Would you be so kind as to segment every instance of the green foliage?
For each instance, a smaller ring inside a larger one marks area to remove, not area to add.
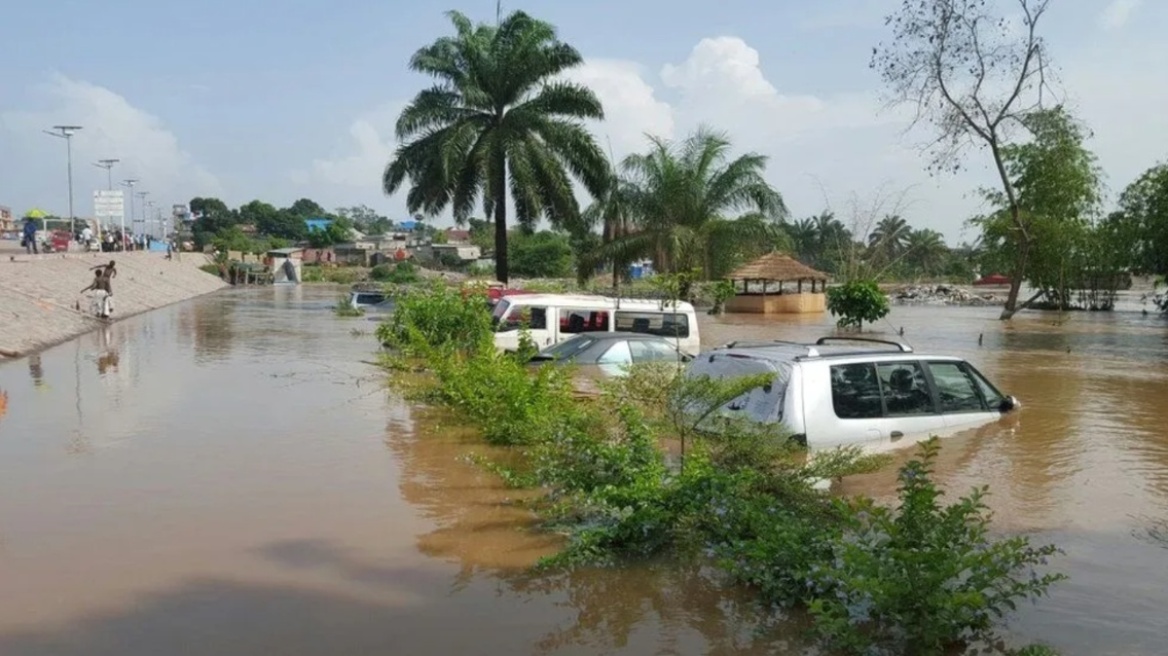
[[[1026,279],[1033,288],[1046,291],[1054,298],[1066,299],[1069,288],[1088,277],[1094,267],[1119,269],[1131,245],[1102,249],[1112,243],[1097,235],[1094,219],[1101,200],[1101,175],[1094,156],[1083,144],[1090,134],[1062,107],[1032,112],[1022,120],[1032,139],[1024,143],[1008,144],[1001,147],[1002,161],[1015,192],[1016,216],[1011,211],[1010,198],[1001,190],[983,190],[983,196],[998,211],[971,221],[981,229],[984,248],[983,261],[998,271],[1014,270],[1025,254]]]
[[[324,248],[349,241],[350,237],[350,232],[344,221],[339,219],[331,222],[323,228],[315,228],[308,231],[306,223],[307,239],[310,245],[314,248]]]
[[[838,317],[837,324],[840,328],[854,326],[862,330],[864,322],[873,323],[886,316],[891,311],[888,299],[874,281],[855,280],[828,288],[826,294],[826,304],[833,317]]]
[[[330,267],[318,265],[305,265],[302,270],[302,283],[319,283],[342,284],[348,285],[356,282],[361,275],[361,270],[353,267]]]
[[[1134,266],[1138,271],[1161,275],[1168,274],[1168,164],[1158,164],[1145,172],[1122,192],[1119,202],[1122,214],[1134,226],[1135,238],[1133,252]]]
[[[989,537],[989,515],[983,500],[986,488],[977,489],[948,506],[940,505],[941,494],[932,479],[932,466],[939,448],[935,439],[921,445],[919,456],[901,467],[898,508],[884,508],[862,499],[839,503],[839,515],[844,518],[841,537],[828,542],[828,555],[809,572],[811,614],[816,618],[815,629],[831,645],[849,653],[941,654],[956,642],[968,640],[991,641],[994,623],[1024,599],[1033,599],[1045,594],[1050,585],[1066,577],[1037,571],[1059,550],[1050,545],[1033,547],[1024,536],[995,540]]]
[[[481,294],[464,293],[437,283],[429,287],[409,290],[397,298],[393,315],[376,329],[377,338],[386,346],[412,357],[437,357],[441,354],[454,352],[464,354],[494,350],[490,312]]]
[[[389,195],[408,185],[407,204],[409,211],[437,215],[449,207],[458,223],[467,220],[481,198],[483,212],[494,219],[496,278],[508,282],[507,196],[510,191],[517,222],[530,229],[543,217],[556,227],[575,223],[580,212],[571,181],[574,176],[592,193],[600,194],[607,182],[605,160],[583,120],[604,118],[600,102],[591,90],[564,79],[561,74],[583,63],[580,53],[557,38],[554,27],[519,10],[503,17],[498,24],[475,24],[460,12],[448,12],[456,34],[442,37],[417,51],[410,60],[411,69],[435,78],[437,84],[418,93],[397,119],[396,133],[402,144],[385,170],[382,186]]]
[[[722,312],[726,302],[735,296],[736,292],[734,284],[727,280],[719,280],[712,283],[709,290],[713,300],[712,314],[718,314]]]
[[[402,262],[395,264],[384,264],[378,265],[372,268],[369,275],[372,280],[397,284],[409,284],[419,282],[421,278],[415,266],[409,262]]]
[[[338,297],[337,303],[333,306],[334,314],[339,317],[347,318],[351,318],[364,316],[365,312],[364,308],[352,305],[349,294],[343,294]]]
[[[639,257],[651,258],[657,271],[667,273],[699,271],[701,279],[718,279],[746,260],[790,245],[779,221],[787,215],[783,198],[764,178],[767,157],[751,152],[730,160],[731,144],[725,134],[703,127],[678,144],[652,136],[648,153],[631,155],[623,161],[619,178],[610,173],[608,192],[585,215],[594,222],[603,222],[608,239],[589,263],[608,261],[620,266]]]
[[[509,237],[508,247],[511,273],[517,276],[537,278],[553,278],[570,276],[573,272],[572,250],[567,236],[548,231],[542,231],[531,234],[525,234],[520,230]]]
[[[871,470],[884,462],[847,449],[807,455],[773,428],[724,419],[719,411],[730,401],[770,381],[768,375],[726,380],[684,376],[663,365],[631,368],[627,376],[604,383],[599,397],[581,400],[572,394],[569,368],[550,366],[532,369],[520,359],[495,352],[482,299],[437,287],[408,294],[399,301],[397,318],[378,333],[411,354],[422,356],[433,381],[427,397],[450,407],[481,430],[488,443],[517,447],[506,461],[477,460],[512,485],[541,489],[534,506],[549,524],[569,536],[565,549],[540,563],[545,568],[614,563],[624,558],[647,558],[667,554],[710,561],[741,583],[751,586],[773,607],[806,606],[815,618],[815,631],[827,644],[848,653],[932,654],[960,640],[991,638],[992,625],[1021,598],[1040,595],[1061,576],[1032,572],[1057,550],[1052,547],[1031,547],[1024,538],[991,539],[981,490],[948,506],[940,506],[931,468],[938,446],[932,441],[901,472],[900,500],[896,510],[879,507],[867,499],[838,500],[813,490],[812,481]],[[682,439],[682,458],[677,464],[658,446],[662,439]]]

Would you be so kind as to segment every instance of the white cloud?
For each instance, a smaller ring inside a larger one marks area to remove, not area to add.
[[[394,126],[397,117],[405,103],[389,103],[354,120],[348,128],[348,137],[339,147],[347,153],[333,158],[322,158],[313,160],[310,171],[297,171],[292,174],[293,180],[300,183],[319,182],[349,188],[368,188],[375,194],[380,190],[382,174],[395,149]]]
[[[1129,21],[1135,11],[1143,4],[1143,0],[1112,0],[1104,9],[1100,16],[1100,24],[1106,29],[1112,30],[1124,27]]]
[[[63,145],[43,134],[42,130],[56,124],[76,124],[84,128],[72,138],[75,212],[81,217],[92,214],[92,190],[106,187],[106,174],[90,165],[100,158],[116,158],[121,160],[114,169],[115,180],[130,177],[141,179],[138,189],[151,192],[150,198],[164,207],[197,195],[219,195],[223,188],[216,177],[197,164],[181,146],[178,139],[159,118],[130,104],[124,97],[107,88],[55,74],[42,91],[49,101],[47,109],[36,111],[11,111],[0,115],[0,148],[8,161],[5,185],[17,212],[34,205],[62,215],[67,214],[67,196],[64,189],[65,157]]]
[[[588,59],[586,63],[568,72],[565,77],[592,89],[602,102],[606,117],[604,123],[590,126],[604,145],[610,144],[618,157],[643,148],[646,142],[646,133],[672,139],[675,127],[673,111],[669,104],[657,98],[654,89],[643,77],[643,68],[636,63],[618,60]]]

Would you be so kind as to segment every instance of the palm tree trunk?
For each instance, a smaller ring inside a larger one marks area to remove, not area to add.
[[[507,227],[507,215],[506,164],[504,155],[500,152],[496,157],[495,166],[492,167],[492,174],[494,178],[491,185],[495,192],[494,205],[496,280],[505,284],[509,283],[508,272],[508,257],[507,246],[508,242]]]

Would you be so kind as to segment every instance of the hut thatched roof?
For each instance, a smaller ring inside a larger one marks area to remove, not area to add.
[[[828,275],[805,265],[784,253],[773,252],[757,259],[739,268],[726,277],[731,280],[784,281],[811,280],[828,280]]]

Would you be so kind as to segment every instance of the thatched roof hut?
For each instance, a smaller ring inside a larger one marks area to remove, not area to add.
[[[812,292],[816,291],[816,282],[820,283],[821,292],[829,276],[803,264],[788,255],[777,252],[772,252],[744,265],[733,272],[727,277],[731,282],[742,281],[744,287],[751,282],[761,282],[765,285],[769,282],[777,282],[781,286],[785,282],[797,282],[801,292],[803,281],[811,281]]]
[[[736,296],[726,303],[727,312],[740,312],[769,314],[808,313],[820,313],[826,310],[824,292],[828,278],[827,274],[813,269],[782,253],[774,252],[763,256],[737,269],[727,277],[737,288],[741,285]],[[782,287],[785,282],[797,282],[796,294],[790,293]],[[750,283],[761,283],[761,293],[751,293]],[[810,293],[804,293],[803,283],[810,282]],[[770,289],[773,293],[768,296],[768,283],[779,283]]]

